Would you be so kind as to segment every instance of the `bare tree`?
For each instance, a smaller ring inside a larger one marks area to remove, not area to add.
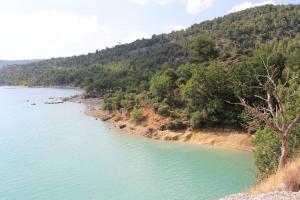
[[[264,91],[264,96],[254,95],[258,98],[264,101],[264,106],[251,105],[247,103],[245,99],[238,97],[240,101],[239,104],[246,108],[253,116],[257,118],[262,122],[275,134],[277,134],[281,141],[281,153],[277,170],[282,169],[286,164],[288,160],[289,143],[288,142],[290,134],[295,125],[300,122],[300,112],[291,120],[287,119],[287,112],[284,108],[285,101],[290,99],[294,96],[296,91],[292,94],[288,95],[282,92],[283,88],[287,86],[292,79],[288,76],[283,84],[276,84],[275,78],[278,74],[276,69],[271,69],[268,64],[268,59],[266,63],[262,58],[262,61],[266,71],[266,75],[256,75],[259,84],[258,88]]]

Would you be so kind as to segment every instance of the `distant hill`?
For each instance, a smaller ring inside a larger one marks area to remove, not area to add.
[[[31,63],[41,61],[39,60],[0,60],[0,67],[11,65],[20,65],[29,64]]]

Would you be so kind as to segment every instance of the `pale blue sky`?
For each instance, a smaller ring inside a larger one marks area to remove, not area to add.
[[[153,34],[167,33],[173,30],[180,29],[202,21],[225,15],[230,12],[268,3],[277,4],[299,4],[300,0],[187,0],[42,0],[0,0],[0,31],[1,35],[0,40],[0,59],[22,59],[45,58],[76,55],[90,52],[120,43],[130,42],[138,38],[149,37]]]

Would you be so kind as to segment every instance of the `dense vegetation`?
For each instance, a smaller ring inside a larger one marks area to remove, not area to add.
[[[105,96],[104,109],[111,110],[123,108],[132,111],[131,118],[135,123],[142,120],[142,115],[139,107],[145,105],[153,107],[157,113],[172,119],[167,125],[170,129],[174,128],[191,127],[195,129],[206,127],[227,127],[243,129],[253,133],[252,126],[259,130],[254,140],[256,163],[258,167],[258,175],[263,178],[276,170],[280,146],[280,141],[261,123],[254,118],[241,106],[233,103],[238,101],[238,96],[257,106],[265,104],[254,95],[264,95],[257,87],[260,81],[255,75],[265,73],[263,62],[268,62],[268,65],[277,70],[276,83],[280,84],[288,74],[294,77],[300,73],[300,5],[285,5],[280,6],[266,5],[231,14],[195,25],[183,31],[173,32],[169,34],[155,35],[150,39],[145,39],[84,55],[65,58],[54,58],[31,64],[0,69],[0,84],[44,85],[49,86],[59,85],[78,86],[85,88],[87,96]],[[290,142],[290,156],[294,155],[300,148],[300,137],[297,131],[300,127],[296,127]],[[291,117],[297,112],[300,105],[297,98],[297,103],[285,102],[286,106],[290,107]],[[298,81],[285,86],[284,91],[297,91]]]

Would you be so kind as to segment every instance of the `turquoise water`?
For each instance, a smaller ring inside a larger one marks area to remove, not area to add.
[[[109,124],[97,121],[84,115],[85,105],[70,103],[54,105],[46,105],[43,103],[51,97],[69,96],[79,91],[74,90],[56,89],[0,87],[0,200],[7,200],[19,199],[24,200],[153,200],[184,200],[213,199],[241,191],[251,185],[254,176],[253,169],[253,161],[250,154],[237,151],[150,140],[141,137],[133,136],[112,128]],[[37,106],[30,106],[31,102],[35,102]]]

